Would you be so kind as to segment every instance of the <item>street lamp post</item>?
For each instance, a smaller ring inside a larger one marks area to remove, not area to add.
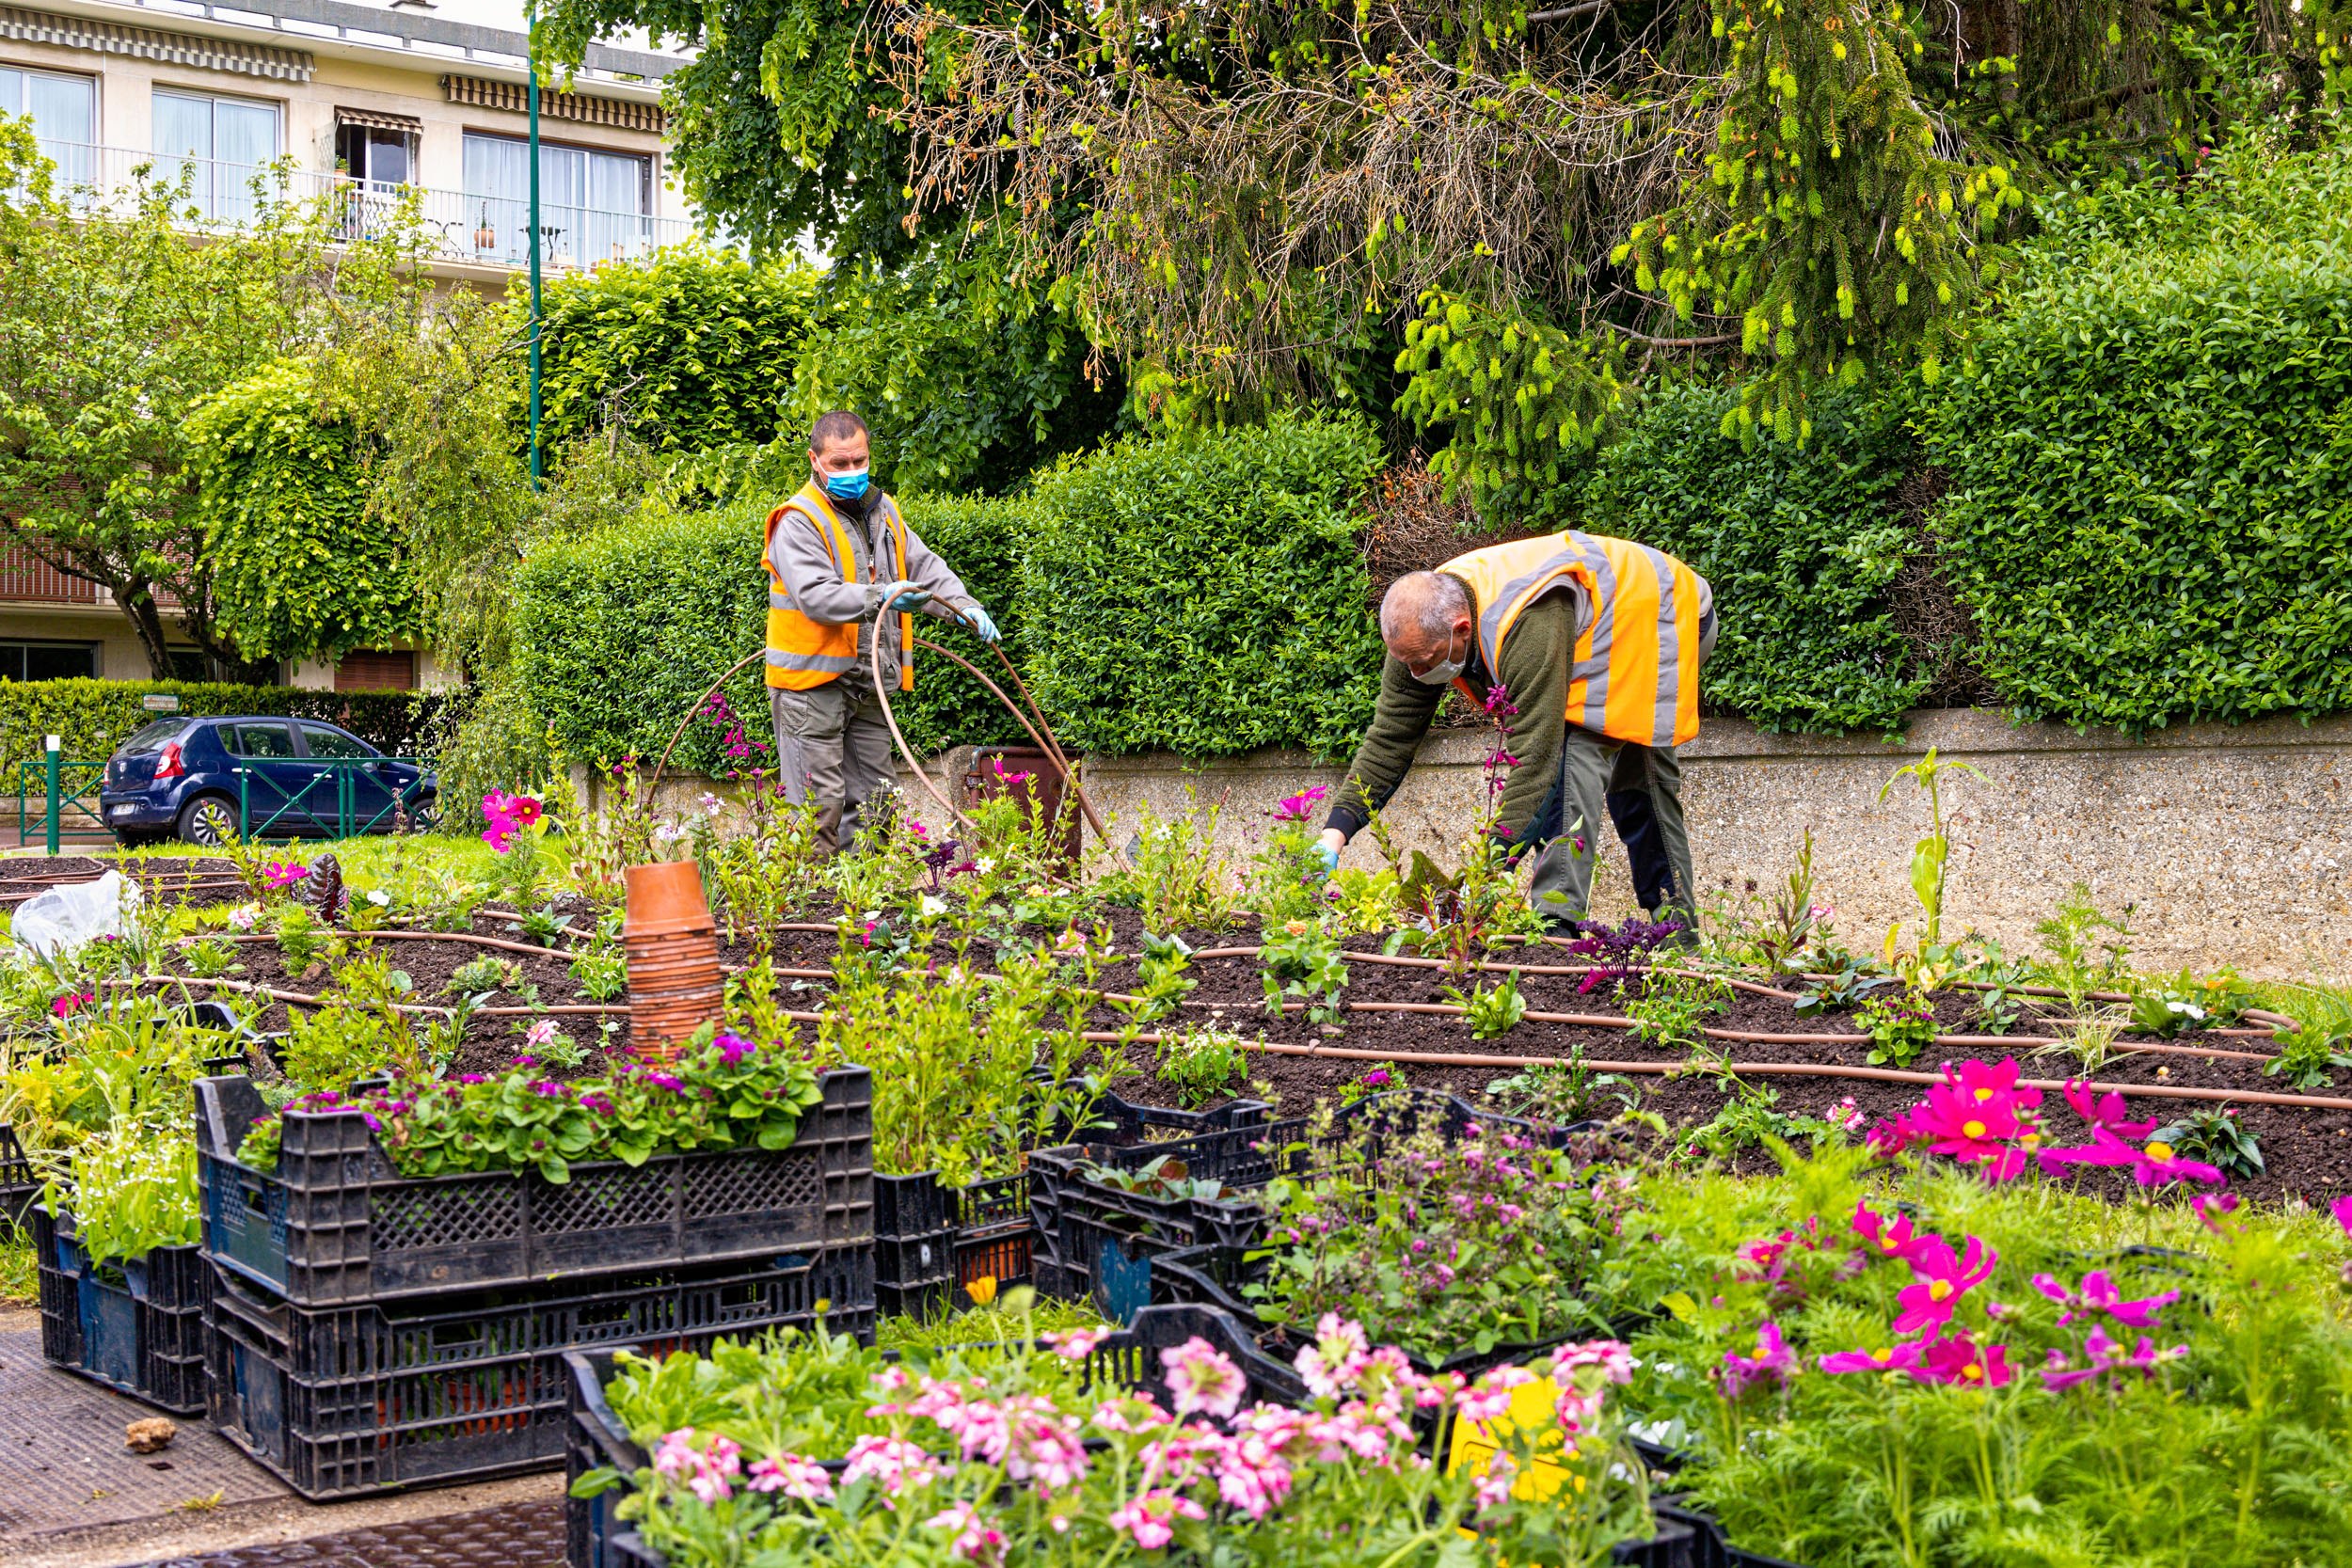
[[[541,253],[544,238],[541,211],[540,87],[535,31],[535,2],[527,8],[529,147],[529,229],[530,262],[529,401],[530,472],[533,489],[538,488],[543,479],[541,380],[543,314]]]

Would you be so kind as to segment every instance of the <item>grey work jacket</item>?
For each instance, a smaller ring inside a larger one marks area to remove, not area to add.
[[[807,520],[795,506],[777,526],[771,550],[771,562],[788,593],[792,607],[813,621],[834,625],[858,624],[858,665],[850,679],[867,680],[875,626],[881,624],[882,640],[881,660],[885,681],[895,681],[901,662],[898,617],[881,613],[884,591],[897,578],[897,544],[891,520],[898,515],[895,499],[881,493],[862,522],[849,504],[832,503],[850,545],[855,581],[846,579],[835,558],[831,533]],[[907,526],[905,578],[932,594],[922,611],[943,620],[958,622],[956,611],[978,604],[951,569]],[[878,555],[883,565],[879,573],[873,567]]]

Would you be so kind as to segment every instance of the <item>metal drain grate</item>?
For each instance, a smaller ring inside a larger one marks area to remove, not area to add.
[[[197,1556],[158,1560],[144,1568],[562,1568],[565,1549],[564,1503],[558,1499],[511,1504],[472,1513],[348,1530],[300,1541],[248,1546]]]

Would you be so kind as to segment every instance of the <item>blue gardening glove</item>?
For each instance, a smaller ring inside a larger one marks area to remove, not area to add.
[[[976,603],[963,611],[965,621],[984,642],[993,644],[1000,641],[1000,632],[984,608]]]
[[[890,610],[896,613],[909,613],[921,608],[932,596],[928,590],[911,589],[900,594],[891,601]]]
[[[1325,841],[1318,840],[1312,847],[1322,863],[1327,879],[1336,875],[1340,850]]]

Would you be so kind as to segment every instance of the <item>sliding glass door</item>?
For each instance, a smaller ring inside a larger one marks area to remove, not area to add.
[[[652,247],[650,158],[542,143],[540,151],[542,260],[549,267],[581,267],[647,253]],[[475,249],[482,259],[515,264],[526,263],[530,160],[527,141],[468,132],[463,144],[467,215],[475,224]]]

